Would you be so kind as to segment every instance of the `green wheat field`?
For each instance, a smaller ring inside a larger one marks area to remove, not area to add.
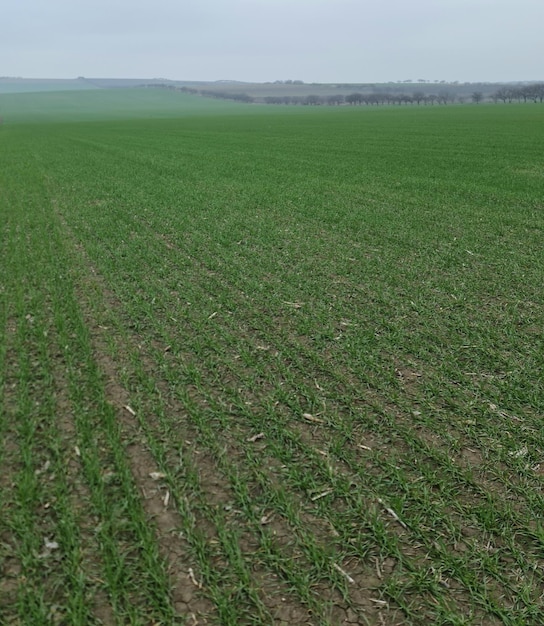
[[[536,625],[544,623],[544,108],[539,104],[360,108],[278,107],[227,103],[168,91],[129,90],[0,95],[0,564],[0,623],[8,625],[387,625]]]

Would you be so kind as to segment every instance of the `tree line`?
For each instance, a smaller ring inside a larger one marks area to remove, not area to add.
[[[538,102],[542,103],[544,100],[544,83],[535,83],[518,87],[505,87],[499,89],[490,96],[494,102],[502,101],[503,103],[516,101],[520,102],[522,101],[526,102],[531,101],[535,103]]]
[[[378,92],[355,92],[347,94],[340,94],[320,95],[316,94],[302,95],[286,95],[253,96],[247,93],[238,93],[225,90],[200,89],[185,87],[180,88],[181,91],[198,95],[247,103],[262,103],[278,105],[331,106],[347,105],[351,106],[410,105],[442,105],[471,102],[478,104],[482,102],[508,103],[517,102],[544,102],[544,83],[534,83],[520,86],[503,86],[492,92],[475,91],[468,95],[460,95],[453,89],[444,89],[434,93],[427,93],[422,90],[416,90],[410,93],[388,91]]]

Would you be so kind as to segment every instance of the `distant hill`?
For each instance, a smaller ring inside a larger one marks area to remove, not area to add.
[[[80,79],[41,79],[8,77],[0,77],[0,94],[15,93],[25,93],[51,91],[74,91],[94,89],[97,87],[84,80]]]
[[[72,79],[42,79],[11,77],[0,77],[0,93],[23,93],[53,91],[74,91],[98,89],[112,89],[138,87],[156,87],[181,86],[195,83],[184,83],[163,78],[140,78],[136,79],[130,78],[92,78],[80,77]]]
[[[481,83],[434,81],[402,81],[383,83],[305,83],[300,80],[292,80],[257,83],[250,83],[232,80],[204,81],[188,81],[163,78],[91,78],[82,76],[72,79],[40,79],[9,77],[0,77],[0,94],[92,90],[109,90],[143,88],[158,88],[183,91],[209,97],[259,103],[324,104],[349,103],[349,97],[358,98],[357,102],[364,102],[368,104],[384,103],[435,102],[471,102],[476,91],[481,100],[496,100],[496,93],[504,92],[506,100],[533,98],[530,93],[523,94],[521,89],[543,83],[528,82],[494,83],[485,82]]]
[[[0,93],[0,120],[3,126],[22,123],[49,123],[112,120],[177,118],[189,115],[200,115],[222,113],[236,113],[245,110],[241,105],[230,101],[202,97],[172,89],[131,88],[121,89],[90,88],[77,90],[71,89],[16,93]]]

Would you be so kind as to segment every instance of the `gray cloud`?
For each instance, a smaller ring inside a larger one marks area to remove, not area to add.
[[[262,81],[289,78],[320,82],[359,82],[416,78],[456,80],[510,80],[543,79],[541,64],[544,48],[540,31],[544,18],[544,3],[540,0],[404,0],[251,0],[130,1],[21,0],[4,8],[0,30],[0,74],[42,77],[103,76],[167,77],[202,80],[230,79]]]

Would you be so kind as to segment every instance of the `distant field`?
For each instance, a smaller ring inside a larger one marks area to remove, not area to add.
[[[333,108],[243,106],[157,90],[0,96],[0,245],[0,624],[376,624],[523,625],[544,623],[544,430],[544,306],[542,288],[544,281],[544,107],[536,106]]]
[[[233,103],[192,96],[164,89],[131,89],[101,89],[86,91],[52,91],[48,92],[0,94],[0,115],[6,124],[56,123],[70,122],[139,119],[172,118],[189,115],[235,111],[240,111]]]
[[[36,79],[0,77],[0,94],[15,93],[21,93],[76,90],[77,91],[94,89],[93,85],[81,80],[73,79]]]

